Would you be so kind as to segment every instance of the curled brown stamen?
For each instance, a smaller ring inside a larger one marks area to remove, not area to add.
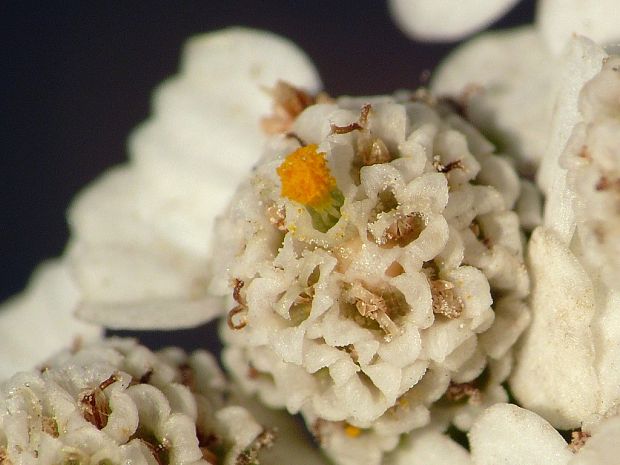
[[[242,305],[238,305],[228,312],[227,320],[227,324],[229,328],[235,330],[239,330],[243,328],[247,325],[247,308]]]
[[[331,134],[339,134],[337,135],[346,134],[352,132],[356,130],[362,130],[366,128],[368,116],[372,108],[370,104],[365,104],[361,110],[360,116],[357,122],[354,122],[344,126],[339,126],[335,124],[330,124]]]

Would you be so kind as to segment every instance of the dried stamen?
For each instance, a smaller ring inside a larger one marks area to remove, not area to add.
[[[396,246],[404,247],[419,237],[420,234],[426,225],[424,217],[418,213],[413,213],[397,218],[384,232],[383,236],[376,240],[377,244],[390,247]]]
[[[46,416],[42,416],[42,430],[49,435],[55,438],[59,436],[58,424],[56,420],[52,417]],[[0,448],[0,465],[4,465],[2,459],[1,452]]]
[[[250,465],[257,464],[258,462],[257,458],[259,451],[265,448],[269,448],[273,446],[276,436],[275,431],[271,429],[264,429],[256,438],[251,445],[242,452],[237,458],[236,465]]]
[[[368,116],[372,108],[370,104],[366,104],[362,107],[358,121],[349,124],[345,126],[339,126],[332,123],[330,126],[331,130],[330,134],[336,134],[340,135],[349,133],[358,130],[362,130],[366,128],[367,124]]]
[[[444,173],[448,173],[454,169],[459,169],[464,170],[465,168],[461,160],[456,160],[445,165],[442,164],[438,156],[435,156],[433,160],[433,167],[439,172]]]
[[[106,396],[101,389],[94,389],[82,395],[80,402],[80,407],[82,412],[82,416],[89,422],[99,429],[104,428],[107,424],[109,413],[109,407]]]
[[[240,305],[238,305],[228,312],[227,320],[227,324],[229,328],[235,330],[239,330],[243,328],[247,325],[247,307]]]
[[[285,212],[284,207],[273,204],[266,208],[268,218],[270,223],[275,226],[278,230],[283,232],[287,232],[287,229],[285,225]]]
[[[347,299],[353,303],[361,316],[371,319],[377,322],[379,326],[385,333],[384,337],[386,341],[390,341],[395,336],[401,333],[397,325],[393,322],[389,315],[389,308],[384,298],[375,294],[368,290],[357,281],[351,287],[346,294]]]
[[[586,443],[591,436],[589,433],[579,430],[571,432],[571,441],[569,445],[569,449],[574,453],[578,452]]]
[[[463,399],[467,398],[470,403],[475,405],[480,403],[482,395],[480,389],[475,386],[474,383],[455,383],[451,382],[446,392],[446,397],[448,400],[457,402]]]
[[[245,298],[241,293],[242,289],[245,285],[244,281],[237,279],[234,280],[233,295],[233,299],[239,304],[228,312],[227,321],[229,328],[236,330],[244,328],[247,324],[247,306]]]
[[[456,294],[454,289],[455,287],[452,282],[440,279],[430,280],[430,284],[432,299],[432,304],[433,312],[444,316],[450,319],[454,319],[459,317],[463,311],[464,305],[461,298]]]
[[[261,124],[264,131],[269,134],[275,134],[287,131],[300,113],[306,108],[315,103],[315,98],[306,92],[291,85],[283,81],[278,81],[275,86],[271,91],[273,99],[273,114],[262,119]]]
[[[385,143],[380,138],[373,137],[368,134],[364,134],[359,137],[357,144],[357,156],[359,159],[359,166],[370,166],[372,165],[386,163],[392,160],[392,157]]]

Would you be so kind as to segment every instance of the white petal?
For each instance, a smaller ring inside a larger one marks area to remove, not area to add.
[[[181,74],[158,89],[154,101],[154,116],[132,136],[130,143],[132,164],[112,171],[79,197],[69,214],[73,234],[71,258],[83,296],[81,316],[121,328],[178,327],[198,324],[212,318],[218,310],[216,301],[206,296],[208,260],[214,219],[229,201],[241,178],[245,176],[260,156],[265,137],[260,127],[260,118],[270,113],[272,99],[267,90],[281,79],[312,92],[320,87],[319,77],[308,59],[292,42],[265,32],[234,28],[193,38],[186,47]],[[173,312],[166,316],[166,308]]]
[[[464,97],[467,117],[479,128],[495,137],[501,145],[501,149],[517,158],[521,171],[532,174],[547,145],[552,108],[551,91],[554,81],[554,65],[536,31],[530,26],[509,31],[485,34],[466,43],[450,55],[434,73],[431,87],[434,93]]]
[[[42,265],[34,274],[26,290],[0,307],[0,380],[9,377],[17,371],[32,369],[36,364],[46,359],[53,353],[77,341],[95,339],[103,333],[100,327],[80,322],[72,315],[78,300],[78,292],[64,262],[60,261],[53,261]]]
[[[618,0],[542,0],[538,3],[537,24],[546,43],[552,53],[557,55],[562,51],[573,35],[583,35],[602,45],[610,44],[620,39],[620,12]]]
[[[579,94],[584,84],[600,71],[603,61],[606,56],[604,50],[589,40],[582,37],[577,37],[572,40],[559,66],[559,85],[554,107],[553,118],[550,128],[550,136],[548,145],[537,176],[537,180],[543,191],[547,196],[547,202],[544,221],[545,225],[555,230],[567,244],[570,239],[575,226],[573,199],[573,195],[566,186],[566,170],[560,166],[559,160],[575,127],[582,119],[578,109],[578,102]]]
[[[519,0],[478,0],[474,1],[450,0],[390,0],[389,4],[393,18],[403,31],[414,38],[439,41],[449,41],[458,39],[482,29],[506,13]]]
[[[468,465],[472,464],[468,452],[464,448],[445,435],[433,430],[428,430],[421,432],[415,432],[409,435],[397,449],[386,457],[385,461],[385,465]]]
[[[531,325],[526,333],[517,357],[517,366],[509,382],[517,399],[526,407],[542,415],[555,426],[561,428],[578,428],[582,420],[595,413],[600,402],[598,380],[595,370],[595,350],[591,324],[595,313],[594,292],[590,278],[577,259],[551,231],[539,227],[534,232],[530,241],[529,258],[533,286],[531,302],[533,316]]]
[[[498,404],[486,410],[473,425],[469,435],[472,458],[475,465],[566,465],[572,456],[566,443],[560,435],[548,422],[531,412],[510,404]]]
[[[206,296],[200,299],[190,299],[184,300],[180,298],[170,301],[164,299],[144,300],[137,303],[82,303],[77,307],[76,315],[83,320],[102,325],[111,329],[135,329],[139,330],[158,329],[174,329],[195,327],[221,316],[222,310],[226,308],[220,297]]]

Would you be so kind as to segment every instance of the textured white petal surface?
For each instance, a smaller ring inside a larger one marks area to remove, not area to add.
[[[602,45],[611,44],[620,41],[620,6],[617,0],[542,0],[538,2],[537,24],[546,43],[552,53],[557,55],[562,51],[573,35],[583,35]]]
[[[78,299],[78,291],[69,273],[67,265],[61,261],[54,261],[43,264],[34,273],[26,290],[0,307],[0,381],[18,371],[29,370],[55,352],[80,340],[85,341],[99,337],[103,332],[98,326],[82,323],[73,316]]]
[[[470,465],[472,464],[468,451],[445,435],[437,431],[429,430],[411,434],[403,441],[396,450],[388,455],[383,463],[386,465]]]
[[[571,41],[558,66],[559,72],[558,88],[550,130],[551,136],[537,175],[537,180],[543,191],[547,196],[547,202],[544,221],[547,226],[554,229],[565,241],[569,241],[574,228],[574,208],[572,204],[572,194],[566,184],[566,169],[560,166],[560,156],[564,151],[575,126],[582,120],[578,107],[579,94],[585,83],[593,77],[602,67],[603,59],[607,56],[603,49],[588,39],[581,37],[576,37]]]
[[[448,41],[455,40],[482,29],[500,17],[519,1],[517,0],[479,0],[473,1],[449,0],[390,0],[389,4],[394,20],[403,31],[414,38],[438,41]]]
[[[498,404],[486,410],[476,422],[469,433],[472,461],[476,465],[567,465],[572,456],[565,441],[555,429],[546,421],[534,413],[510,404]]]
[[[467,116],[475,125],[497,140],[502,150],[517,158],[520,170],[528,174],[533,174],[538,163],[544,153],[548,140],[553,101],[553,88],[555,73],[554,61],[547,52],[537,32],[531,26],[513,30],[486,34],[467,42],[448,57],[434,73],[431,86],[434,93],[452,95],[463,102]]]
[[[303,52],[287,40],[265,32],[235,28],[196,37],[186,47],[180,74],[162,85],[155,93],[153,116],[131,136],[130,144],[131,164],[111,171],[80,195],[69,213],[73,236],[70,251],[71,259],[82,294],[81,313],[83,317],[118,327],[132,328],[156,328],[190,326],[209,320],[218,312],[217,302],[206,297],[207,263],[214,219],[228,201],[238,182],[258,159],[265,137],[259,121],[271,111],[272,98],[269,92],[280,78],[310,91],[317,91],[321,84],[315,70]]]
[[[532,323],[523,339],[510,384],[516,397],[525,407],[538,413],[559,428],[578,428],[582,420],[598,410],[600,397],[597,374],[595,370],[596,357],[592,331],[592,323],[595,313],[594,291],[590,278],[577,259],[552,231],[539,227],[533,232],[529,247],[529,260],[532,283]]]

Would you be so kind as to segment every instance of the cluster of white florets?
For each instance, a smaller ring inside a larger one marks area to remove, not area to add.
[[[256,423],[246,409],[238,406],[227,406],[224,399],[228,384],[213,357],[204,351],[198,351],[188,356],[179,349],[166,349],[156,354],[132,340],[110,339],[73,351],[65,351],[49,361],[37,372],[20,372],[0,386],[0,462],[4,465],[31,464],[48,465],[117,465],[130,463],[143,465],[192,464],[216,464],[243,465],[257,462],[258,451],[272,441],[272,433]]]
[[[620,273],[620,57],[613,57],[608,59],[600,73],[585,85],[580,95],[579,108],[584,121],[574,129],[566,156],[564,162],[569,169],[569,184],[575,195],[578,232],[584,253],[590,261],[594,269],[598,270],[606,285],[614,289],[620,289],[617,277]]]
[[[495,148],[446,104],[438,103],[422,93],[395,97],[343,98],[310,105],[286,123],[285,132],[273,138],[249,181],[243,184],[230,208],[217,226],[213,290],[232,294],[235,301],[223,336],[227,344],[223,359],[245,388],[258,393],[268,405],[303,413],[310,423],[325,427],[325,422],[335,422],[351,437],[382,434],[381,449],[393,449],[400,434],[429,423],[429,407],[457,390],[476,404],[487,387],[489,364],[511,359],[511,347],[530,319],[523,299],[528,293],[528,279],[523,260],[519,219],[512,210],[519,195],[519,180],[507,159],[493,154]],[[495,379],[497,388],[507,375],[505,369],[500,379]]]

